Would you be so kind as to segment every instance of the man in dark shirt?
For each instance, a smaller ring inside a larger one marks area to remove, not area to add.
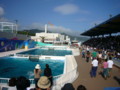
[[[50,69],[48,64],[46,64],[46,67],[44,71],[44,76],[47,76],[51,82],[51,87],[53,83],[52,77],[52,73],[51,68]]]

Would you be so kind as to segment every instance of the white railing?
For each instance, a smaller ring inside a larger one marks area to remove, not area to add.
[[[0,83],[8,83],[10,78],[0,78]],[[54,75],[53,80],[55,80],[62,76],[62,73],[61,75],[55,76]],[[34,84],[34,79],[29,79],[31,84]]]
[[[10,78],[0,78],[0,83],[8,83]]]
[[[11,78],[0,78],[0,84],[8,83],[10,79]],[[31,84],[34,84],[34,79],[29,79]]]

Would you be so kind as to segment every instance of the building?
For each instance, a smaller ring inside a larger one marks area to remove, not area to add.
[[[69,36],[62,35],[58,33],[47,33],[47,27],[48,29],[47,24],[45,24],[45,32],[41,33],[36,33],[36,35],[35,36],[31,36],[31,39],[35,41],[41,42],[54,44],[67,42],[68,44],[70,41],[70,40]]]
[[[44,33],[36,33],[36,35],[35,36],[31,36],[31,39],[35,41],[47,43],[53,43],[51,44],[55,43],[59,43],[70,42],[70,39],[67,35],[65,38],[65,35],[62,35],[58,33],[46,33],[42,32]],[[44,40],[43,41],[43,39],[44,39]]]
[[[17,27],[18,27],[16,23],[8,22],[0,22],[0,31],[6,32],[17,33]]]

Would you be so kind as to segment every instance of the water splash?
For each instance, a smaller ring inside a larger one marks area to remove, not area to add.
[[[33,78],[34,76],[34,75],[33,71],[29,71],[27,74],[27,75],[29,78]]]

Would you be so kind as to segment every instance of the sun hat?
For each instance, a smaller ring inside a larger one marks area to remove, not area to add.
[[[49,77],[43,76],[41,76],[40,79],[39,79],[37,84],[39,88],[46,89],[50,87],[51,83],[48,78]]]
[[[35,69],[40,69],[41,68],[39,64],[38,63],[35,67]]]

